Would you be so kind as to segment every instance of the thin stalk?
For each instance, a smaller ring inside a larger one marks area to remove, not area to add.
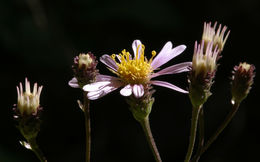
[[[35,154],[41,162],[47,162],[47,161],[42,152],[39,148],[36,142],[36,139],[34,138],[29,139],[27,140],[31,147],[31,149]]]
[[[190,161],[194,162],[198,162],[198,161],[200,157],[200,152],[201,152],[204,145],[205,136],[205,132],[204,128],[205,130],[204,126],[205,128],[204,123],[204,112],[203,108],[202,108],[199,114],[198,124],[199,126],[198,131],[199,129],[199,136],[198,147],[197,152],[194,158],[192,158],[194,159]]]
[[[201,105],[200,107],[193,107],[192,115],[191,124],[190,139],[188,150],[185,158],[185,162],[189,162],[191,158],[195,142],[196,137],[196,133],[197,129],[198,117],[201,109]]]
[[[232,103],[232,108],[231,110],[225,119],[214,134],[211,137],[206,144],[202,149],[198,156],[198,157],[202,155],[209,147],[216,139],[219,135],[226,127],[230,122],[236,113],[239,107],[240,103],[234,103],[233,105]]]
[[[83,94],[84,100],[83,105],[85,120],[86,142],[86,162],[90,162],[91,146],[91,129],[90,116],[89,103],[89,99],[87,98],[87,94],[85,91]]]
[[[148,143],[151,149],[153,154],[156,161],[157,162],[162,162],[159,152],[156,146],[156,144],[153,137],[150,126],[149,120],[148,116],[147,118],[143,119],[145,120],[139,121],[142,127],[146,137]]]

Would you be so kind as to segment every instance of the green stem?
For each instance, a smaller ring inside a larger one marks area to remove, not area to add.
[[[36,142],[36,139],[34,138],[29,139],[27,140],[31,147],[31,149],[35,154],[41,162],[47,162],[47,161],[42,152],[39,148]]]
[[[139,120],[140,123],[142,127],[146,137],[148,143],[151,149],[153,154],[156,161],[157,162],[162,162],[159,152],[156,146],[156,144],[153,137],[150,126],[149,119],[148,117],[143,120]]]
[[[185,162],[189,162],[191,158],[195,142],[196,137],[196,133],[197,129],[198,118],[201,108],[201,106],[197,107],[193,107],[192,115],[191,124],[190,139],[188,150],[185,158]]]
[[[204,147],[202,149],[198,156],[201,156],[209,147],[216,139],[219,135],[226,127],[230,122],[232,118],[233,118],[237,111],[239,107],[240,103],[236,103],[232,104],[232,109],[229,113],[225,119],[214,134],[213,135],[208,141]]]
[[[204,145],[205,136],[204,123],[204,112],[203,108],[202,108],[199,114],[198,124],[199,126],[199,140],[198,149],[196,154],[192,161],[193,162],[198,162],[198,161],[200,157],[200,152],[201,152]]]
[[[87,99],[87,94],[85,91],[83,94],[84,100],[83,105],[85,118],[85,122],[86,136],[86,162],[90,162],[91,146],[91,132],[90,117],[89,101],[88,97]]]

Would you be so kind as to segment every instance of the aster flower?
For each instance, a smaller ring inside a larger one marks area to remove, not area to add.
[[[207,47],[207,45],[209,42],[213,42],[213,47],[214,49],[217,45],[221,53],[221,51],[223,51],[224,46],[228,37],[230,33],[230,31],[229,29],[226,35],[225,32],[227,31],[227,27],[225,25],[222,29],[222,25],[220,23],[216,32],[217,23],[216,21],[213,27],[211,26],[211,22],[207,23],[205,21],[204,25],[204,29],[203,32],[202,39],[205,43],[205,47]]]
[[[106,54],[101,57],[99,60],[107,66],[108,66],[109,70],[119,77],[115,77],[106,75],[97,75],[97,79],[95,83],[88,84],[83,87],[84,90],[88,92],[88,97],[91,101],[99,98],[121,87],[124,87],[120,90],[120,94],[124,96],[130,96],[133,94],[137,98],[141,98],[144,94],[146,85],[155,85],[164,87],[178,91],[178,92],[187,93],[187,91],[180,88],[170,83],[164,81],[150,80],[154,78],[162,75],[179,73],[189,71],[189,67],[191,66],[191,62],[186,62],[174,65],[161,70],[157,72],[153,72],[161,67],[161,66],[180,54],[185,50],[186,46],[182,45],[172,48],[172,43],[168,41],[156,57],[156,51],[152,51],[152,56],[149,60],[145,57],[144,52],[145,47],[140,40],[135,40],[132,45],[134,56],[132,56],[128,51],[124,50],[118,55],[114,54],[110,56]]]

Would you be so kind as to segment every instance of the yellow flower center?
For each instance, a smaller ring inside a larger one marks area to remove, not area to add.
[[[152,57],[148,60],[144,55],[144,49],[145,49],[144,45],[139,45],[136,50],[136,57],[132,59],[130,53],[125,50],[123,50],[117,57],[114,53],[111,57],[116,63],[118,67],[117,71],[111,71],[116,74],[127,84],[144,84],[148,82],[149,82],[151,73],[153,72],[153,70],[151,66],[151,63],[156,53],[155,51],[152,51]],[[140,53],[138,53],[140,48],[141,48]]]

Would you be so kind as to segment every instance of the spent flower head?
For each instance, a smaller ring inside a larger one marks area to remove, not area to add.
[[[189,77],[189,93],[193,106],[199,106],[204,103],[211,94],[210,91],[211,85],[212,87],[214,76],[215,78],[215,73],[217,69],[217,58],[219,50],[218,50],[216,46],[213,50],[213,42],[209,42],[207,45],[206,50],[204,50],[204,41],[202,41],[202,44],[197,44],[197,42],[195,42],[194,52],[192,62],[192,68]]]
[[[18,95],[17,99],[17,103],[18,104],[14,105],[13,111],[14,109],[14,118],[18,123],[17,127],[20,131],[23,136],[28,140],[34,138],[36,138],[37,135],[40,130],[40,125],[41,121],[39,117],[40,117],[40,111],[41,113],[42,109],[40,106],[40,97],[43,86],[38,86],[36,82],[33,87],[33,91],[31,93],[30,84],[26,77],[25,79],[25,91],[24,91],[22,83],[21,82],[19,86],[17,86],[17,95]]]
[[[251,88],[255,74],[255,66],[251,64],[244,62],[245,63],[240,63],[239,65],[234,67],[234,71],[231,73],[233,73],[231,85],[232,99],[233,102],[239,103],[246,98]]]
[[[90,52],[86,53],[88,54],[82,53],[80,53],[78,57],[77,55],[74,59],[74,63],[72,67],[74,74],[74,78],[71,78],[73,79],[69,81],[69,85],[74,88],[82,88],[84,85],[95,82],[96,76],[98,74],[98,70],[96,68],[98,62],[96,61],[96,57]]]
[[[38,110],[40,106],[40,96],[43,86],[37,86],[37,83],[35,83],[33,87],[33,91],[31,93],[30,87],[30,83],[26,77],[25,80],[25,91],[23,91],[23,86],[21,82],[19,88],[17,85],[17,107],[19,111],[19,114],[22,116],[26,115],[29,116],[33,114],[36,115]]]
[[[113,73],[117,75],[117,77],[110,76],[106,75],[98,75],[95,83],[85,85],[83,89],[88,92],[88,99],[94,100],[99,98],[121,87],[124,87],[120,90],[120,94],[124,96],[129,96],[133,95],[135,98],[139,98],[143,97],[151,85],[155,85],[164,87],[172,89],[184,93],[188,92],[176,86],[164,81],[150,80],[158,76],[169,74],[173,74],[178,73],[189,71],[189,67],[191,66],[191,62],[186,62],[171,66],[167,68],[161,70],[157,72],[153,72],[159,69],[159,67],[168,62],[168,61],[182,53],[185,50],[186,46],[182,45],[172,48],[172,43],[168,41],[156,57],[156,51],[152,51],[151,59],[147,59],[144,53],[145,47],[140,40],[135,40],[132,45],[133,50],[134,54],[133,57],[128,51],[124,50],[119,54],[113,54],[110,56],[106,54],[101,57],[100,60],[103,63],[108,66],[109,70]]]
[[[203,42],[204,40],[205,46],[206,48],[207,46],[207,44],[211,42],[213,42],[213,48],[215,48],[217,46],[219,48],[220,52],[223,51],[224,46],[228,37],[230,33],[230,31],[229,29],[226,35],[225,33],[228,27],[224,26],[223,29],[221,24],[220,23],[216,32],[217,23],[216,21],[213,27],[211,26],[211,22],[207,23],[205,21],[204,25],[204,28],[202,38]]]

